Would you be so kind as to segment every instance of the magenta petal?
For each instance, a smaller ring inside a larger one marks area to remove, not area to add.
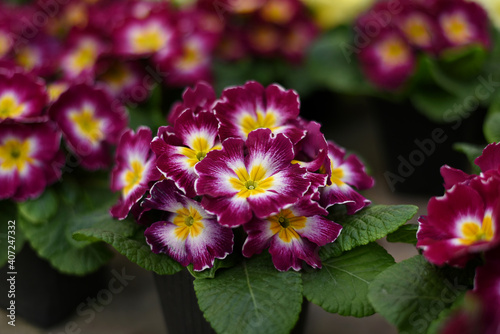
[[[358,193],[348,185],[346,184],[339,186],[332,184],[331,186],[327,186],[323,188],[320,188],[321,197],[320,199],[320,203],[323,207],[327,208],[333,205],[338,204],[342,204],[346,205],[347,210],[348,214],[352,214],[356,212],[369,205],[372,202]]]
[[[274,235],[271,229],[271,224],[268,220],[264,219],[253,219],[243,226],[245,231],[248,235],[243,246],[242,252],[245,257],[250,257],[255,254],[259,254],[265,249],[269,247],[271,240]]]
[[[252,219],[252,212],[247,201],[230,197],[223,197],[213,198],[208,196],[204,196],[201,203],[206,210],[211,213],[217,215],[218,221],[222,226],[235,227],[246,223]]]
[[[451,188],[454,184],[465,182],[469,180],[475,176],[471,175],[470,175],[466,173],[461,170],[450,167],[446,165],[445,165],[441,167],[440,172],[444,180],[444,188],[447,190]]]
[[[500,167],[500,143],[492,143],[487,146],[483,151],[482,155],[475,160],[475,164],[480,167],[483,173],[490,170],[498,170]]]
[[[286,271],[292,268],[297,271],[301,270],[302,266],[302,260],[314,268],[321,268],[321,261],[317,253],[318,246],[304,238],[295,239],[289,243],[284,243],[276,235],[272,240],[270,245],[269,252],[272,256],[273,263],[278,270],[282,271]]]

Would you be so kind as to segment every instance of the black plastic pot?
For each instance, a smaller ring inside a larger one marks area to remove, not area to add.
[[[7,310],[10,306],[11,300],[15,300],[15,308],[16,322],[19,317],[37,327],[48,328],[62,321],[71,315],[79,304],[83,302],[89,297],[95,296],[98,291],[105,286],[106,277],[104,268],[94,273],[84,276],[75,276],[63,274],[55,269],[46,261],[40,258],[29,245],[25,245],[21,252],[16,255],[15,266],[15,298],[9,298],[8,293],[11,285],[4,282],[13,275],[7,273],[11,271],[5,266],[0,269],[0,278],[2,288],[0,294],[0,306]],[[7,314],[11,313],[8,309]]]
[[[166,326],[169,334],[213,334],[215,332],[203,316],[202,312],[199,308],[193,285],[194,277],[185,269],[180,272],[173,275],[160,275],[154,274],[155,283],[161,303]],[[307,312],[307,301],[304,300],[301,316],[294,329],[291,333],[296,334],[300,334],[304,331]]]
[[[409,102],[393,103],[373,98],[372,102],[379,125],[386,166],[383,176],[390,189],[397,192],[434,196],[443,195],[443,182],[440,172],[440,167],[444,164],[467,171],[469,166],[465,155],[456,151],[452,146],[458,142],[469,142],[473,143],[482,140],[481,130],[484,117],[484,110],[477,110],[467,118],[460,122],[446,123],[437,123],[430,120],[414,108]]]

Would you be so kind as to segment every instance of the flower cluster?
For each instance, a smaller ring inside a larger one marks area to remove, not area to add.
[[[475,160],[476,165],[481,168],[481,173],[477,175],[469,175],[459,170],[444,165],[441,170],[446,191],[445,196],[432,198],[428,205],[428,215],[419,218],[419,229],[417,233],[418,242],[417,247],[421,248],[428,261],[437,265],[448,264],[463,267],[475,257],[484,254],[485,264],[476,269],[474,288],[470,293],[470,298],[475,299],[482,305],[478,308],[482,314],[468,319],[466,312],[460,315],[449,324],[451,330],[462,320],[462,328],[475,329],[467,332],[496,333],[500,327],[498,309],[500,302],[499,286],[500,282],[500,273],[498,269],[498,262],[500,246],[500,143],[495,143],[487,146],[480,157]]]
[[[380,88],[391,90],[400,88],[416,71],[418,54],[424,53],[434,58],[472,45],[489,48],[490,42],[488,14],[478,4],[462,0],[432,0],[418,1],[406,0],[396,2],[392,1],[377,2],[369,12],[359,18],[355,30],[357,32],[356,45],[360,47],[359,58],[363,70],[367,77]]]
[[[245,1],[223,0],[215,2],[208,0],[199,0],[199,7],[214,9],[225,23],[222,38],[216,52],[225,59],[233,60],[240,59],[248,55],[253,56],[284,59],[293,62],[300,62],[305,55],[305,51],[317,35],[319,31],[301,0],[257,0]]]
[[[46,187],[59,179],[68,157],[74,157],[72,162],[90,170],[109,167],[111,160],[110,145],[114,145],[127,125],[127,118],[124,108],[115,103],[107,91],[84,84],[71,86],[57,98],[51,100],[44,80],[31,73],[27,73],[18,68],[11,69],[0,66],[0,178],[2,186],[0,190],[0,199],[10,199],[21,201],[39,196]],[[69,156],[65,155],[64,151],[61,147],[61,137],[63,137]]]
[[[123,220],[131,211],[140,222],[149,226],[144,234],[154,253],[164,252],[183,265],[192,264],[194,269],[199,271],[213,266],[214,260],[223,258],[233,252],[234,232],[239,226],[246,236],[242,249],[243,256],[249,257],[269,248],[275,267],[281,271],[301,269],[303,260],[312,267],[322,266],[316,251],[319,247],[335,241],[342,227],[326,218],[328,206],[344,204],[348,213],[356,212],[371,203],[352,188],[365,189],[373,186],[373,180],[355,155],[346,156],[343,149],[325,139],[317,122],[303,120],[299,115],[299,96],[293,90],[286,90],[275,84],[266,87],[251,81],[242,86],[231,87],[224,90],[218,100],[211,86],[202,82],[186,90],[182,101],[174,105],[169,116],[172,125],[160,127],[157,135],[151,142],[151,132],[143,127],[134,134],[131,130],[122,137],[117,152],[117,163],[113,173],[113,190],[122,192],[122,198],[111,211],[114,216]],[[150,141],[152,153],[145,149]]]

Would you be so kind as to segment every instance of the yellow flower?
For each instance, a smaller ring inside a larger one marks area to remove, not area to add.
[[[336,1],[328,0],[302,0],[302,2],[312,10],[316,23],[320,25],[324,29],[328,29],[345,23],[349,23],[357,17],[362,12],[368,9],[373,4],[374,0],[334,0]]]

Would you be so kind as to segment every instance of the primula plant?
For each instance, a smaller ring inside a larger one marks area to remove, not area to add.
[[[217,333],[231,333],[236,327],[245,333],[288,333],[298,319],[305,298],[331,312],[359,317],[371,315],[374,311],[367,297],[368,286],[375,276],[394,264],[394,259],[376,241],[397,230],[416,214],[417,207],[373,205],[358,192],[373,186],[374,182],[357,156],[350,154],[322,134],[318,123],[300,117],[300,101],[297,93],[274,84],[265,87],[253,80],[243,85],[225,88],[218,99],[211,86],[203,82],[185,90],[182,101],[174,104],[168,116],[170,125],[160,126],[154,139],[149,128],[130,129],[122,135],[116,151],[116,162],[112,174],[112,189],[120,194],[120,199],[111,209],[112,215],[121,220],[122,230],[101,226],[80,230],[72,236],[78,240],[90,242],[105,241],[137,264],[160,275],[171,275],[187,268],[194,278],[194,287],[200,309]]]
[[[422,254],[401,262],[388,269],[371,282],[368,296],[376,311],[383,315],[402,332],[415,333],[498,333],[500,327],[498,306],[500,302],[498,290],[500,279],[498,268],[500,213],[500,143],[492,143],[485,148],[480,156],[474,160],[479,173],[470,175],[462,171],[445,165],[440,169],[444,182],[445,192],[443,196],[430,198],[426,214],[418,219],[418,226],[406,225],[392,236],[396,240],[415,243]]]
[[[351,26],[338,27],[324,34],[315,41],[308,58],[308,67],[314,80],[337,92],[381,98],[393,102],[410,101],[415,108],[431,120],[440,123],[454,123],[466,118],[480,106],[487,107],[495,97],[500,76],[497,61],[499,54],[499,32],[492,24],[485,9],[475,2],[460,0],[443,0],[421,1],[403,0],[399,1],[378,1],[368,10],[359,16]]]

